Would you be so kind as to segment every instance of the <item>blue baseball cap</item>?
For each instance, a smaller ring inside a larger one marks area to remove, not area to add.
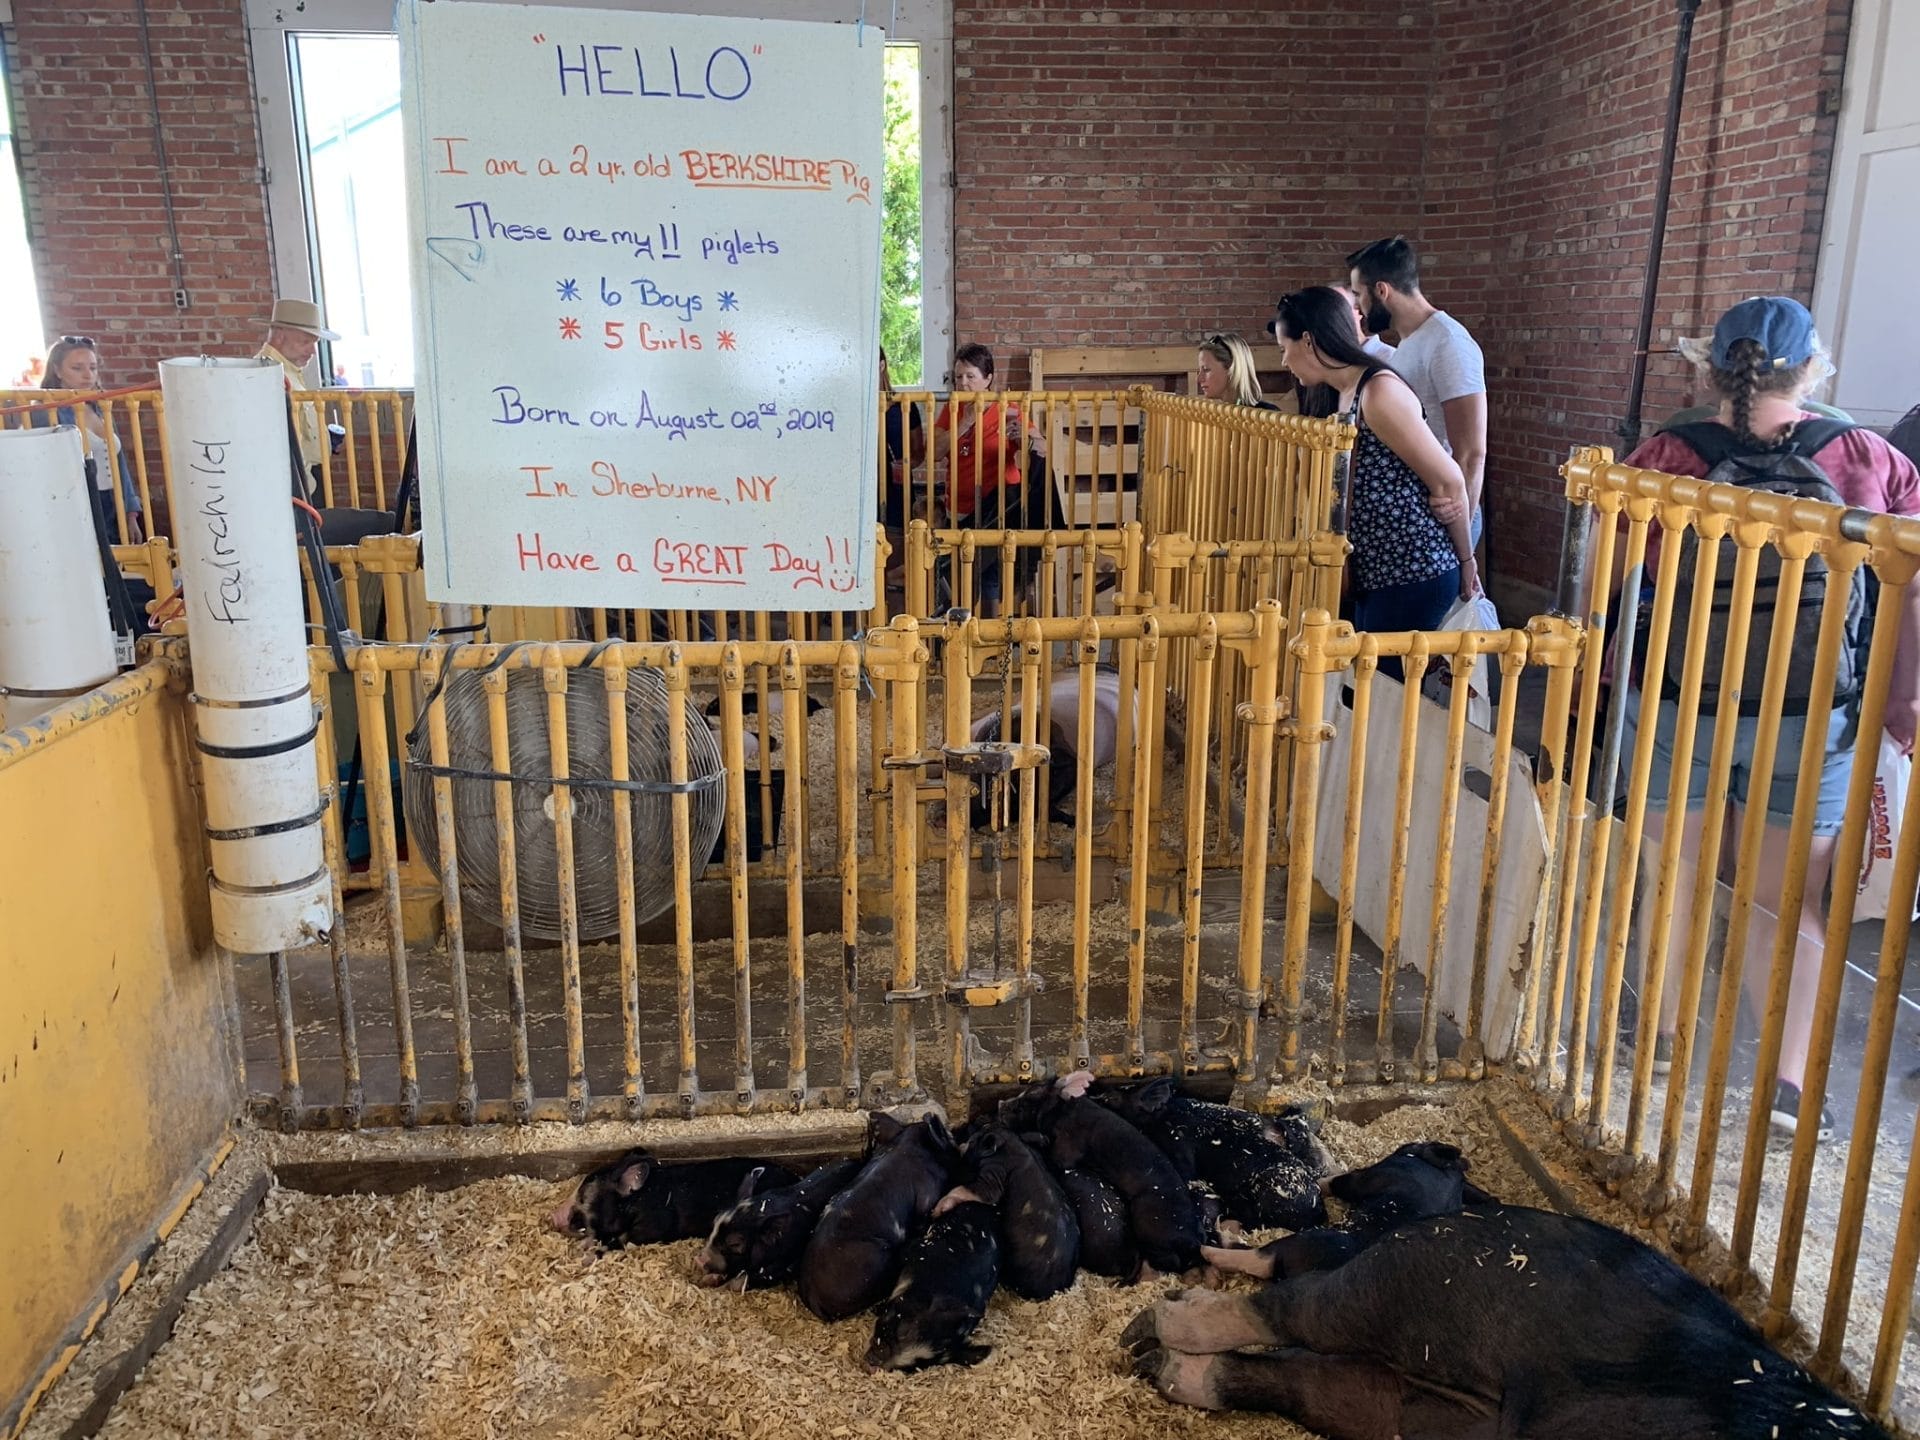
[[[1748,299],[1727,310],[1716,325],[1710,355],[1715,368],[1729,369],[1731,345],[1740,340],[1751,340],[1763,346],[1772,369],[1788,369],[1804,364],[1815,355],[1816,337],[1813,317],[1803,305],[1788,296],[1770,296]]]

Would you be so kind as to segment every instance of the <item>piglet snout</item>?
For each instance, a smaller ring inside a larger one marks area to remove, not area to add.
[[[553,1229],[561,1233],[569,1233],[572,1229],[572,1219],[574,1210],[573,1201],[569,1199],[557,1207],[548,1217],[548,1222]]]
[[[1088,1094],[1095,1080],[1093,1073],[1088,1070],[1079,1070],[1059,1079],[1056,1083],[1057,1091],[1063,1097],[1073,1099],[1082,1098]]]
[[[942,1216],[962,1203],[979,1203],[982,1198],[964,1185],[951,1190],[937,1202],[932,1212],[935,1217]]]

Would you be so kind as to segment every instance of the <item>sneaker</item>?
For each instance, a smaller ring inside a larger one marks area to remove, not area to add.
[[[1796,1134],[1801,1122],[1802,1092],[1800,1086],[1780,1079],[1776,1086],[1770,1118],[1775,1129],[1789,1136]],[[1816,1138],[1821,1141],[1830,1139],[1834,1131],[1834,1120],[1832,1115],[1823,1105],[1818,1118]]]
[[[1674,1036],[1661,1034],[1655,1038],[1652,1072],[1655,1077],[1667,1076],[1672,1068],[1674,1048]],[[1637,1036],[1630,1032],[1621,1034],[1620,1041],[1622,1063],[1630,1066],[1637,1047]]]
[[[1655,1041],[1652,1069],[1654,1076],[1664,1076],[1669,1074],[1672,1068],[1675,1045],[1675,1036],[1668,1034],[1658,1034]]]

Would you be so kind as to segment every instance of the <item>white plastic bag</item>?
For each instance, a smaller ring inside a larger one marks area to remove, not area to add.
[[[1448,611],[1439,628],[1443,631],[1495,631],[1501,628],[1497,609],[1483,592],[1471,598],[1457,601]],[[1483,654],[1475,657],[1468,680],[1470,698],[1467,709],[1469,723],[1483,730],[1492,731],[1492,719],[1488,658]],[[1427,698],[1442,706],[1450,705],[1451,660],[1441,658],[1431,663],[1422,689]]]
[[[1904,817],[1906,797],[1912,770],[1912,761],[1882,733],[1879,748],[1854,919],[1859,920],[1885,919],[1894,905],[1892,892],[1897,846]]]

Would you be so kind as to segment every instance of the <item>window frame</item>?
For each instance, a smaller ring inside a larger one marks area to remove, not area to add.
[[[1891,52],[1894,10],[1900,0],[1860,0],[1853,7],[1844,80],[1830,164],[1821,238],[1815,270],[1812,310],[1819,332],[1834,356],[1838,374],[1826,398],[1863,424],[1887,430],[1903,417],[1911,397],[1895,394],[1892,406],[1871,404],[1872,393],[1862,394],[1858,376],[1898,373],[1902,356],[1891,356],[1859,343],[1847,324],[1856,305],[1873,303],[1858,287],[1862,276],[1857,249],[1870,234],[1863,225],[1874,158],[1920,149],[1920,123],[1883,123],[1879,117],[1885,89],[1908,56]],[[1907,31],[1905,50],[1920,42]],[[1879,184],[1898,194],[1883,178]]]
[[[948,380],[954,348],[952,70],[952,0],[823,0],[787,0],[781,19],[814,21],[894,27],[886,38],[920,46],[923,384]],[[311,298],[315,268],[295,121],[288,43],[289,33],[394,34],[394,0],[334,0],[310,8],[296,0],[246,0],[249,47],[255,88],[271,252],[277,293],[284,297]],[[603,8],[644,13],[687,13],[764,19],[765,0],[610,0]],[[560,4],[564,0],[515,0],[536,5]]]

